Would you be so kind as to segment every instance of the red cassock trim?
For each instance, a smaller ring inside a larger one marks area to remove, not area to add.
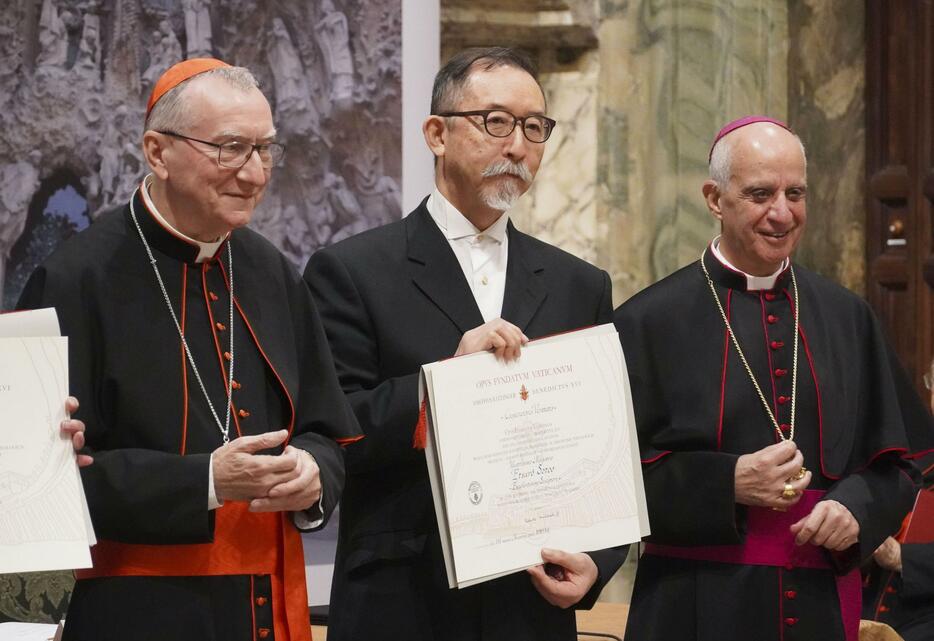
[[[672,453],[672,451],[663,451],[656,456],[649,459],[642,459],[641,462],[643,464],[651,464]]]
[[[227,385],[227,371],[224,366],[221,348],[217,335],[215,321],[209,295],[206,277],[208,262],[203,262],[201,270],[202,286],[206,309],[208,314],[209,324],[210,330],[215,346],[219,364],[219,371],[222,381],[223,388],[226,395]],[[229,401],[230,403],[231,415],[237,431],[237,436],[242,436],[239,420],[232,394]],[[221,262],[221,268],[222,278],[229,293],[229,284]]]
[[[294,641],[311,641],[301,535],[287,520],[287,513],[253,513],[248,511],[248,503],[228,501],[216,511],[213,543],[181,545],[138,545],[103,540],[91,549],[93,568],[75,571],[77,580],[118,576],[198,576],[271,575],[274,628],[276,638]],[[250,608],[254,605],[251,592]]]
[[[777,402],[777,391],[774,374],[775,370],[771,354],[770,343],[766,315],[766,311],[761,290],[759,298],[761,312],[763,333],[765,343],[765,350],[767,355],[769,378],[771,384],[773,395],[772,401],[773,405],[773,416],[778,417],[779,413]],[[776,442],[779,438],[779,434],[775,434]]]
[[[188,410],[189,404],[187,373],[188,366],[184,343],[180,337],[180,352],[182,375],[183,412],[182,423],[182,433],[180,449],[180,454],[185,456],[187,443]],[[182,277],[180,315],[180,324],[183,335],[186,329],[187,306],[186,302],[187,290],[187,264],[183,262]]]
[[[726,381],[728,357],[730,343],[729,330],[724,327],[724,346],[721,376],[721,388],[719,414],[717,437],[717,448],[719,452],[722,448],[722,438],[725,396]],[[727,299],[726,314],[728,319],[732,321],[731,314],[732,289],[727,289]]]

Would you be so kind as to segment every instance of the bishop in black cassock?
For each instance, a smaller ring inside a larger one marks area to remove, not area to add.
[[[908,459],[907,429],[925,430],[926,425],[907,425],[914,411],[905,404],[918,403],[865,301],[788,259],[804,228],[806,183],[803,147],[784,125],[768,119],[745,119],[725,128],[712,152],[711,179],[705,186],[708,205],[724,229],[700,259],[633,297],[616,310],[615,321],[620,332],[632,387],[652,533],[638,567],[626,640],[734,641],[856,641],[859,613],[859,566],[898,525],[911,504],[917,472]]]

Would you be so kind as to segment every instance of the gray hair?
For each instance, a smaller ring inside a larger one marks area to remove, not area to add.
[[[734,144],[733,139],[730,135],[726,135],[715,144],[711,153],[709,164],[709,176],[717,185],[721,191],[727,188],[732,171],[732,152]],[[799,136],[793,132],[789,132],[794,136],[801,150],[805,165],[805,172],[807,168],[807,158],[805,148]]]
[[[258,82],[251,72],[246,67],[218,67],[189,78],[180,83],[162,96],[153,107],[145,122],[144,130],[165,131],[183,131],[190,128],[194,123],[197,115],[188,106],[184,94],[185,90],[192,81],[211,76],[221,78],[233,87],[243,91],[247,91],[253,88],[258,88]]]
[[[513,67],[526,72],[533,78],[544,96],[544,92],[539,81],[536,67],[529,57],[520,50],[506,47],[468,48],[456,54],[443,65],[435,76],[430,107],[430,114],[437,114],[456,109],[460,103],[464,90],[472,74],[477,70],[488,71],[500,67]]]

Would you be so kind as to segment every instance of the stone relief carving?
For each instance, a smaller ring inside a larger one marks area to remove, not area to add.
[[[152,84],[169,65],[185,57],[212,55],[252,69],[273,108],[279,136],[288,149],[282,165],[276,168],[265,199],[256,212],[252,226],[273,241],[301,268],[315,249],[401,215],[401,0],[279,0],[274,3],[250,0],[20,0],[0,5],[0,56],[11,63],[0,66],[0,131],[16,133],[0,137],[0,256],[4,257],[37,226],[27,223],[28,211],[43,207],[33,202],[51,176],[62,170],[75,177],[74,189],[86,200],[89,220],[127,200],[147,170],[140,148],[145,106]],[[0,307],[9,306],[12,293],[3,296],[5,278],[0,272]]]

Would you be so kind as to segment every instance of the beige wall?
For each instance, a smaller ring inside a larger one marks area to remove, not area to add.
[[[442,0],[442,50],[445,55],[467,45],[510,44],[522,46],[538,57],[551,115],[560,121],[535,185],[513,213],[516,225],[607,269],[613,278],[616,304],[697,257],[718,228],[705,208],[700,193],[711,138],[725,121],[752,113],[763,113],[788,121],[808,145],[810,165],[809,230],[799,252],[800,261],[859,292],[863,292],[864,246],[862,183],[864,160],[864,96],[863,3],[859,0],[518,0],[486,6],[464,0]]]

